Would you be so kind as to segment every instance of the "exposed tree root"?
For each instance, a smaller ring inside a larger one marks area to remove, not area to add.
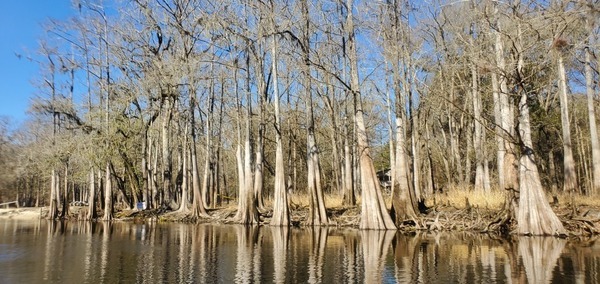
[[[442,205],[431,209],[427,214],[422,214],[414,220],[404,220],[398,230],[407,232],[420,231],[455,231],[488,233],[501,235],[505,236],[515,232],[516,224],[513,214],[510,209],[494,210],[473,206],[463,209],[446,205]],[[209,217],[203,218],[194,218],[180,212],[161,209],[139,211],[133,210],[122,210],[115,215],[117,219],[136,222],[175,222],[198,223],[235,224],[239,223],[234,218],[237,208],[232,206],[209,210]],[[579,207],[576,212],[572,212],[572,206],[568,204],[562,206],[554,205],[553,209],[568,232],[567,236],[574,238],[583,238],[600,234],[600,208],[588,207]],[[328,208],[327,213],[331,221],[330,226],[358,228],[360,224],[360,208],[356,206],[342,206],[344,207]],[[291,212],[291,222],[293,226],[306,226],[309,214],[307,206],[302,207],[296,207]],[[271,210],[266,210],[260,217],[259,225],[268,225],[272,217]],[[68,219],[76,220],[81,209],[73,208]]]

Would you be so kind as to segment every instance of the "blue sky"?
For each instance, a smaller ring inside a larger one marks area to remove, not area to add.
[[[67,19],[73,12],[70,0],[0,0],[0,10],[4,14],[0,18],[0,116],[8,116],[14,123],[13,127],[25,120],[30,98],[35,94],[36,90],[31,81],[39,72],[37,65],[27,60],[27,56],[36,56],[38,40],[44,33],[42,24],[49,19]],[[23,55],[21,59],[17,58],[16,53]]]

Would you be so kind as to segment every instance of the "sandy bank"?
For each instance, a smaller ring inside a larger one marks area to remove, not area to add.
[[[40,216],[45,214],[46,208],[44,207],[27,207],[23,208],[0,208],[0,219],[28,220],[36,220],[40,219]]]

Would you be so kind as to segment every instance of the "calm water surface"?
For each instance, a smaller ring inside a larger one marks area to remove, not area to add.
[[[462,233],[424,233],[405,235],[391,231],[362,231],[347,229],[288,229],[265,227],[248,227],[233,225],[216,225],[105,223],[0,220],[0,283],[427,283],[600,283],[600,245],[597,241],[575,242],[552,238],[521,237],[509,240],[492,238],[485,235]]]

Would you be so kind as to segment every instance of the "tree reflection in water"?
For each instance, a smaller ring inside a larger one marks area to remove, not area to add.
[[[565,246],[567,240],[553,237],[518,237],[518,246],[519,252],[526,274],[528,283],[548,283],[552,282],[552,273]]]
[[[200,224],[196,225],[155,223],[135,224],[120,222],[48,222],[44,220],[30,225],[16,222],[0,224],[0,271],[2,283],[118,283],[274,283],[376,283],[387,282],[410,283],[549,283],[598,283],[600,271],[600,244],[593,239],[583,242],[552,238],[528,237],[501,238],[488,235],[471,233],[417,232],[409,235],[388,231],[363,231],[335,228],[278,228]]]
[[[323,269],[325,257],[325,250],[327,242],[328,232],[328,227],[311,227],[307,230],[310,232],[311,245],[309,253],[308,268],[309,275],[308,280],[309,283],[321,283],[323,278]]]
[[[235,283],[247,283],[260,282],[261,277],[260,270],[260,254],[258,242],[259,236],[259,228],[255,226],[234,226],[237,233],[237,255],[236,266]]]
[[[388,250],[392,240],[396,234],[396,230],[361,230],[360,234],[361,236],[362,250],[364,262],[364,283],[382,283],[384,279],[385,259],[388,254]]]
[[[419,263],[414,258],[419,256],[414,252],[416,251],[421,239],[417,236],[405,236],[398,233],[393,243],[394,250],[395,270],[395,276],[397,281],[404,283],[417,283],[417,273],[412,272],[417,270],[413,267]]]
[[[101,223],[102,225],[102,231],[101,246],[100,253],[101,257],[100,264],[100,282],[106,283],[106,276],[108,268],[109,246],[110,242],[110,238],[112,231],[112,222],[105,221]]]
[[[286,283],[286,272],[287,254],[289,239],[289,227],[285,226],[273,226],[270,227],[272,235],[273,249],[274,280],[275,283]]]

